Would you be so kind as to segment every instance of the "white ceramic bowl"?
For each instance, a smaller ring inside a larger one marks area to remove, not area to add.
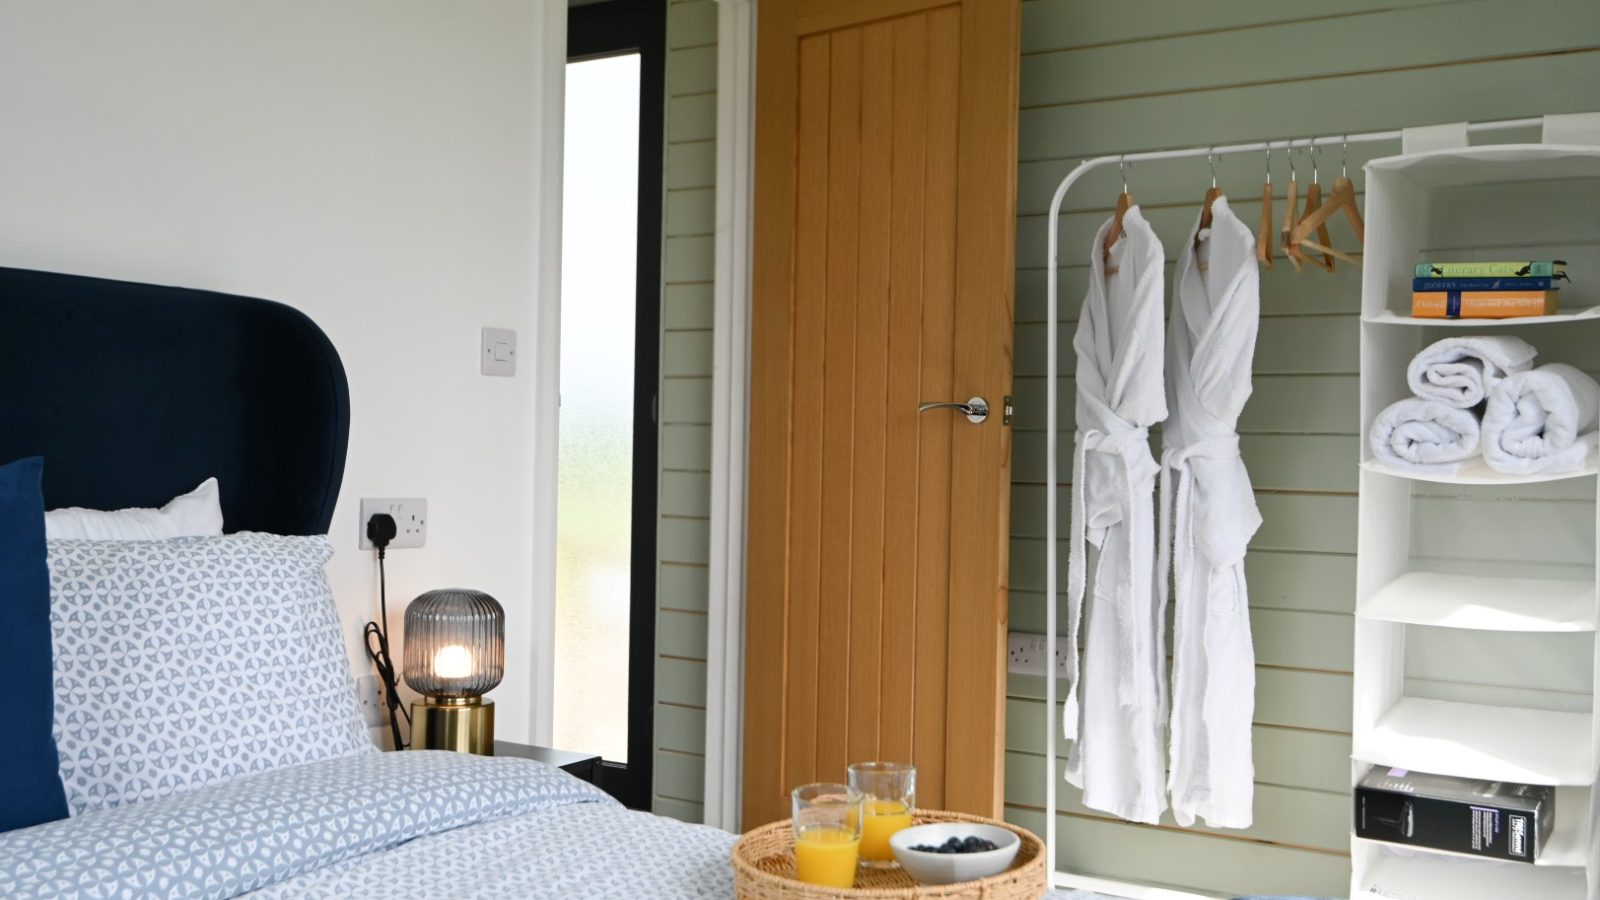
[[[1021,841],[1017,834],[1004,828],[980,823],[948,822],[914,826],[895,833],[890,838],[891,849],[897,861],[919,884],[940,885],[980,879],[1000,874],[1009,868],[1020,849]],[[960,854],[945,854],[912,850],[914,846],[940,846],[953,836],[958,837],[975,836],[995,843],[997,850]]]

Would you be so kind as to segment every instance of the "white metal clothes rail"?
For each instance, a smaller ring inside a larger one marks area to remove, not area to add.
[[[1058,622],[1057,497],[1058,465],[1059,271],[1059,219],[1064,198],[1073,185],[1087,173],[1102,166],[1247,153],[1268,153],[1272,151],[1401,140],[1403,133],[1400,129],[1312,138],[1269,141],[1101,156],[1082,162],[1062,179],[1052,197],[1048,219],[1046,439],[1046,564],[1045,593],[1047,600],[1046,625],[1047,661],[1056,659]],[[1053,883],[1090,886],[1085,882],[1064,879],[1056,864],[1057,815],[1056,811],[1057,779],[1055,740],[1061,713],[1057,706],[1054,666],[1046,680],[1045,727],[1046,847]],[[1474,133],[1538,127],[1544,120],[1536,117],[1468,124],[1467,131]]]

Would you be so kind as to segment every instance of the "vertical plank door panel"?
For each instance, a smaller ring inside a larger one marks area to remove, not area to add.
[[[853,590],[850,567],[854,548],[850,517],[855,455],[853,405],[860,401],[855,390],[855,320],[859,231],[861,147],[861,28],[849,28],[831,33],[830,90],[827,185],[828,197],[826,294],[822,306],[825,334],[824,423],[822,503],[822,570],[818,636],[818,706],[816,717],[818,780],[844,780],[847,763],[847,719],[849,706],[848,659],[850,640],[850,610]],[[816,308],[796,310],[801,320],[816,314]]]
[[[882,736],[880,754],[887,759],[912,760],[918,541],[915,525],[919,515],[919,419],[914,410],[921,397],[921,316],[923,256],[925,145],[927,106],[926,19],[914,16],[893,21],[893,156],[891,166],[890,261],[886,459],[894,461],[885,470],[885,508],[894,514],[886,518],[884,606],[881,640],[882,671],[880,709]]]
[[[888,299],[893,109],[893,25],[889,22],[876,22],[863,29],[862,52],[861,152],[855,357],[857,397],[853,411],[856,453],[853,475],[849,687],[847,759],[852,760],[882,759],[880,749],[882,634],[884,592],[885,454],[888,409],[887,394]]]
[[[824,409],[826,333],[819,315],[794,316],[792,479],[789,498],[792,524],[788,646],[786,752],[791,778],[806,782],[816,780],[819,671],[819,640],[822,574]],[[800,309],[822,305],[826,296],[827,237],[830,39],[819,35],[800,45],[798,168],[802,181],[819,185],[817,190],[799,193],[795,215],[795,306]]]

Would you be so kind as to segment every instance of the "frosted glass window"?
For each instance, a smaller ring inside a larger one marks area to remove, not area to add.
[[[566,74],[561,330],[558,543],[555,655],[554,739],[560,748],[599,753],[608,761],[627,762],[633,426],[634,402],[640,56],[632,53],[569,63]]]

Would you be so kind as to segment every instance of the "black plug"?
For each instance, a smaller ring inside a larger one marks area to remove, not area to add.
[[[387,547],[397,535],[397,525],[392,515],[380,513],[370,517],[366,526],[366,535],[377,551],[380,581],[380,622],[367,622],[364,628],[364,637],[369,657],[384,687],[384,698],[389,714],[389,723],[394,750],[404,749],[398,723],[401,707],[397,689],[398,677],[390,652],[387,631],[386,577],[383,564]]]
[[[372,516],[368,521],[366,528],[367,537],[381,554],[396,536],[398,531],[396,523],[392,515],[380,513]]]

